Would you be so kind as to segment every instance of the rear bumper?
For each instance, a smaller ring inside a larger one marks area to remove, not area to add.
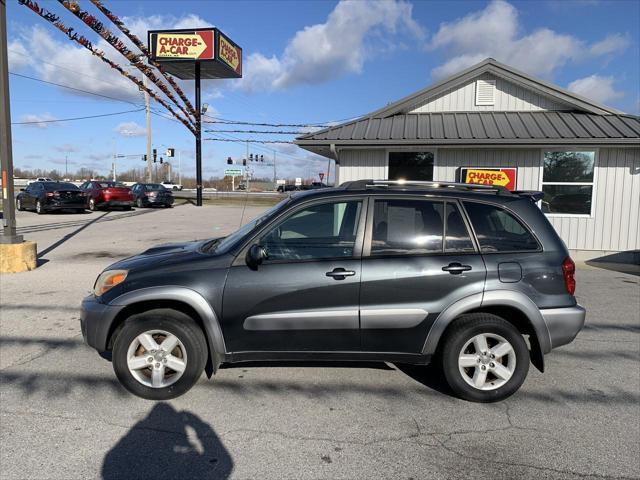
[[[132,207],[134,204],[133,200],[128,199],[124,200],[110,199],[96,204],[100,207],[115,207],[117,206],[122,207]]]
[[[86,209],[86,200],[79,201],[69,202],[63,202],[54,200],[50,200],[43,204],[44,209],[47,210],[75,209]]]
[[[122,310],[123,306],[115,306],[103,304],[97,301],[95,296],[92,295],[84,298],[82,302],[80,319],[81,329],[85,343],[94,348],[100,352],[106,351],[108,347],[108,338],[113,323],[118,313]]]
[[[551,348],[555,348],[570,343],[577,335],[584,326],[586,311],[583,307],[577,305],[573,307],[546,309],[540,311],[543,317],[549,332],[551,343]]]

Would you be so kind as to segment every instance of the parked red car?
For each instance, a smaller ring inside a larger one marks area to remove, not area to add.
[[[93,211],[103,208],[121,207],[127,210],[131,209],[135,199],[131,192],[130,188],[118,182],[108,181],[93,181],[84,182],[79,188],[87,194],[88,208]]]

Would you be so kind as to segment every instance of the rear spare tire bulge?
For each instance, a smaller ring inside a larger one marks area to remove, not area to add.
[[[126,320],[114,343],[112,360],[115,373],[122,385],[132,393],[143,398],[153,400],[166,400],[182,395],[194,385],[202,374],[207,358],[207,345],[202,330],[191,317],[178,311],[167,309],[157,309],[134,315]]]
[[[522,334],[511,324],[502,318],[488,313],[473,313],[459,316],[446,332],[440,352],[440,359],[444,377],[456,395],[466,400],[478,402],[493,402],[503,400],[517,391],[525,380],[529,367],[529,351]]]

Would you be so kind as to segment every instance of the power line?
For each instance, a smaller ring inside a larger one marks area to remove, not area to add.
[[[236,139],[214,138],[206,138],[202,140],[213,141],[235,142],[244,143],[269,144],[296,144],[292,141],[270,140],[248,140]]]
[[[264,131],[256,130],[204,130],[205,132],[212,133],[233,133],[256,134],[275,134],[296,135],[300,135],[309,134],[313,132],[288,131],[274,131],[262,130]]]
[[[139,108],[139,109],[103,114],[88,116],[69,118],[49,120],[32,121],[22,122],[12,122],[12,125],[25,125],[30,124],[53,123],[71,121],[82,120],[103,117],[113,116],[142,111],[145,108]]]
[[[80,92],[85,94],[92,95],[122,102],[128,103],[136,106],[140,106],[142,104],[110,96],[89,91],[66,85],[44,80],[26,75],[13,72],[8,73],[15,76],[24,78],[43,83],[52,85],[71,90]]]
[[[262,126],[277,127],[328,127],[328,125],[299,124],[267,123],[252,122],[240,121],[233,121],[218,119],[220,120],[203,120],[203,123],[214,123],[234,125]]]

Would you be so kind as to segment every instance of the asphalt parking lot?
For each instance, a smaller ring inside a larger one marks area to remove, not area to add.
[[[38,243],[40,267],[33,272],[1,276],[0,364],[0,479],[46,478],[63,479],[90,478],[309,479],[538,478],[640,478],[640,277],[586,266],[577,271],[577,298],[588,310],[587,325],[574,342],[546,356],[547,372],[543,375],[532,367],[523,388],[504,403],[481,405],[454,399],[428,369],[379,363],[245,365],[221,369],[211,382],[204,378],[185,396],[160,404],[133,397],[118,385],[109,363],[83,344],[78,321],[80,300],[89,293],[97,274],[110,263],[160,243],[211,237],[227,233],[265,208],[236,206],[181,206],[171,209],[146,209],[127,212],[43,215],[20,211],[18,218],[21,233]]]

